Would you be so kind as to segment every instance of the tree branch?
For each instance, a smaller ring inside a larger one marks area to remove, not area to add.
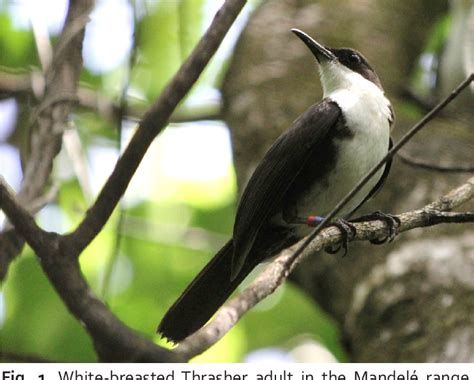
[[[294,256],[294,261],[298,257],[311,242],[331,221],[343,208],[367,183],[385,164],[397,152],[417,133],[443,109],[474,81],[474,73],[472,73],[464,80],[447,96],[440,102],[417,123],[401,138],[375,166],[370,170],[367,173],[338,203],[325,217],[322,221],[306,238],[298,249]],[[292,266],[291,261],[288,266]]]
[[[28,159],[25,165],[24,176],[18,198],[20,203],[27,206],[31,203],[37,203],[36,199],[41,197],[49,179],[52,168],[53,161],[60,149],[62,136],[73,103],[76,98],[77,85],[82,67],[82,44],[85,26],[93,5],[93,0],[86,0],[82,1],[71,1],[63,30],[54,51],[53,60],[45,75],[45,94],[38,106],[33,112],[31,119],[30,149]],[[4,233],[0,235],[0,260],[4,266],[1,271],[0,281],[7,272],[8,265],[19,253],[22,247],[21,236],[10,230],[8,234]]]
[[[2,179],[0,183],[0,207],[17,230],[32,248],[40,259],[40,263],[45,273],[70,311],[84,326],[93,340],[95,348],[101,361],[168,362],[183,361],[180,355],[160,347],[131,330],[117,318],[110,311],[100,300],[95,297],[83,276],[79,267],[78,258],[68,254],[69,247],[61,244],[60,236],[54,233],[48,233],[38,227],[33,218],[20,204],[11,193]]]
[[[95,297],[83,276],[78,261],[79,254],[96,234],[101,230],[126,188],[131,178],[152,140],[165,126],[170,114],[195,82],[215,51],[245,3],[245,0],[227,0],[216,16],[210,27],[190,57],[180,69],[158,100],[145,115],[134,137],[112,173],[97,200],[75,232],[65,236],[46,232],[37,226],[32,216],[27,212],[20,199],[16,200],[4,182],[0,182],[0,205],[11,222],[33,248],[40,261],[43,270],[70,311],[86,329],[91,337],[100,359],[104,361],[182,361],[183,357],[178,353],[167,350],[138,335],[117,319],[103,303]],[[67,48],[63,43],[59,50]],[[40,116],[44,111],[44,107],[40,109]],[[52,104],[51,99],[44,104]]]
[[[78,81],[82,67],[82,43],[86,24],[93,5],[93,0],[71,1],[63,30],[55,49],[52,63],[45,75],[45,93],[42,100],[33,113],[32,120],[33,124],[30,141],[30,156],[26,164],[24,177],[21,189],[18,196],[22,202],[29,202],[41,194],[49,178],[54,157],[58,154],[61,140],[73,102],[77,100],[77,91]]]
[[[278,288],[300,262],[310,255],[314,254],[325,248],[341,242],[341,234],[338,228],[332,227],[327,227],[306,247],[300,256],[298,252],[306,238],[302,239],[291,247],[282,251],[265,269],[252,284],[245,289],[237,296],[220,309],[213,320],[200,330],[186,339],[174,350],[188,359],[200,354],[205,351],[223,337],[238,321],[248,311]],[[416,228],[432,226],[444,223],[474,223],[474,212],[458,213],[448,211],[463,204],[474,198],[474,177],[471,177],[467,182],[446,194],[438,200],[419,209],[398,215],[401,222],[399,233]],[[355,223],[356,234],[353,240],[371,240],[385,237],[388,232],[386,224],[381,221],[375,221]]]
[[[64,237],[41,230],[22,206],[10,193],[4,184],[0,183],[0,206],[17,229],[33,247],[47,276],[73,315],[82,322],[94,341],[97,352],[102,360],[166,361],[180,360],[194,356],[207,344],[214,342],[227,331],[228,326],[210,324],[184,343],[174,352],[170,352],[137,335],[115,317],[100,300],[93,295],[80,270],[78,259],[79,254],[101,230],[125,191],[144,154],[156,135],[164,128],[170,115],[195,82],[213,54],[245,2],[244,0],[227,0],[216,16],[212,24],[190,57],[181,68],[157,101],[145,115],[136,133],[95,202],[76,231]],[[288,275],[296,263],[308,254],[339,241],[340,235],[336,228],[326,228],[314,241],[304,240],[281,254],[243,295],[230,302],[227,308],[232,324],[261,299],[272,292]],[[450,198],[450,194],[424,209],[401,215],[401,231],[421,226],[456,220],[471,221],[472,213],[465,213],[462,218],[459,213],[447,213],[459,200]],[[57,87],[37,110],[38,121],[45,120],[44,126],[51,128],[49,138],[56,140],[55,127],[61,127],[61,122],[75,94],[70,92],[61,93]],[[379,238],[386,233],[386,226],[380,221],[357,224],[357,240]],[[46,181],[45,173],[49,173],[48,161],[57,153],[50,143],[46,163],[41,165],[40,181],[19,194],[28,198],[39,189],[38,183]],[[73,25],[72,29],[58,46],[59,57],[77,37],[76,30],[82,30],[81,22]],[[468,199],[473,197],[474,180],[470,178],[469,183],[453,192],[460,198],[467,195]],[[192,346],[205,331],[218,331],[204,336],[201,344]],[[42,140],[38,139],[31,142],[38,149]],[[57,73],[52,74],[51,83],[56,83]],[[392,150],[384,160],[388,159],[397,150]],[[71,5],[85,2],[73,1]],[[53,120],[52,124],[47,124],[46,120]],[[419,125],[428,121],[428,116]],[[306,245],[305,254],[300,255]],[[59,119],[54,111],[59,113]]]
[[[443,173],[474,173],[474,166],[465,165],[459,166],[438,164],[440,163],[429,162],[419,158],[413,157],[403,152],[398,152],[397,156],[401,159],[402,162],[410,166],[417,168],[431,170]]]
[[[39,227],[37,225],[34,219],[26,209],[20,206],[20,202],[15,199],[4,180],[3,176],[0,176],[0,207],[21,236],[34,249],[42,249],[47,233]]]
[[[40,262],[44,271],[71,313],[80,321],[82,326],[86,329],[93,341],[95,349],[101,361],[110,362],[179,362],[184,360],[179,353],[175,353],[159,346],[135,332],[118,319],[92,292],[81,272],[77,258],[70,255],[59,247],[53,255],[49,255],[45,252],[39,252],[42,258]]]
[[[144,114],[146,110],[146,103],[132,97],[127,98],[128,107],[125,113],[122,112],[120,104],[113,101],[106,96],[85,85],[81,85],[77,91],[77,96],[78,106],[96,112],[108,121],[115,123],[122,117],[129,120],[138,121]],[[0,99],[32,95],[38,98],[42,98],[44,94],[45,89],[44,76],[39,72],[35,71],[25,74],[24,73],[18,74],[2,71],[0,74]],[[172,123],[180,123],[207,120],[220,120],[220,104],[212,104],[200,106],[194,106],[189,109],[184,110],[177,108],[170,117],[169,121]]]
[[[96,201],[88,211],[85,217],[75,231],[65,237],[70,247],[74,247],[74,254],[78,255],[92,240],[104,226],[118,202],[123,195],[131,179],[148,148],[159,132],[166,127],[169,117],[178,104],[194,84],[219,46],[228,30],[244,5],[246,0],[227,0],[218,12],[210,26],[190,56],[185,62],[154,104],[147,112],[141,121],[136,132],[101,191]]]

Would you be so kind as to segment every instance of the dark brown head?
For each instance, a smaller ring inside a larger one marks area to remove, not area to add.
[[[339,62],[351,70],[356,72],[363,76],[363,77],[377,85],[380,89],[382,87],[381,83],[376,73],[370,65],[364,56],[359,52],[353,49],[349,48],[328,48],[337,58]]]
[[[337,84],[338,79],[344,79],[340,76],[346,71],[346,74],[353,72],[357,73],[364,78],[374,84],[382,90],[382,85],[377,75],[364,56],[359,52],[350,48],[327,48],[317,42],[305,33],[297,29],[292,29],[292,32],[296,34],[306,45],[311,51],[317,60],[320,66],[323,88],[332,87]],[[342,70],[338,70],[338,66],[343,66],[351,71]]]

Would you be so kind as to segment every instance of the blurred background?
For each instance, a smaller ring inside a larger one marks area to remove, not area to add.
[[[378,2],[364,1],[251,1],[247,4],[205,72],[172,117],[170,125],[152,144],[124,197],[105,228],[81,256],[81,266],[93,290],[124,323],[163,345],[168,345],[154,333],[161,316],[200,269],[230,236],[238,193],[268,145],[302,111],[321,96],[313,58],[288,30],[297,26],[331,46],[350,46],[361,50],[377,70],[395,106],[401,133],[412,121],[420,117],[436,99],[450,91],[473,67],[474,6],[471,0]],[[61,152],[55,160],[49,188],[57,189],[57,197],[38,213],[37,221],[47,230],[63,233],[73,229],[97,195],[144,111],[156,98],[195,45],[223,2],[214,0],[97,0],[86,29],[83,50],[84,67],[80,79],[79,102],[70,116],[70,125],[64,133]],[[316,286],[308,274],[300,274],[245,316],[219,343],[194,361],[227,362],[276,360],[293,361],[344,361],[354,359],[341,315],[347,306],[332,306],[320,296],[324,287]],[[64,23],[68,0],[0,0],[0,173],[16,192],[21,188],[23,162],[28,159],[29,119],[43,92],[43,73],[51,59],[51,52]],[[93,361],[97,358],[86,332],[68,312],[45,277],[28,246],[3,275],[0,291],[0,347],[3,352],[34,355],[52,361]],[[472,92],[451,109],[451,122],[459,126],[447,132],[442,124],[430,150],[426,149],[426,136],[404,154],[422,159],[443,158],[444,164],[461,165],[472,162],[473,132],[465,128],[466,120],[472,121]],[[433,182],[439,195],[462,175],[451,175],[446,185],[416,170],[414,178],[426,177],[425,190],[418,190],[402,208],[389,193],[383,201],[392,205],[387,211],[405,211],[432,198]],[[5,224],[4,214],[0,212],[0,223]]]

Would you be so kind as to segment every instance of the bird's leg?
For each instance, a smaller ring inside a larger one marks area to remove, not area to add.
[[[326,248],[325,251],[330,254],[334,254],[338,252],[342,247],[343,251],[343,258],[348,252],[348,245],[349,241],[355,237],[356,233],[356,228],[351,222],[341,218],[337,218],[332,222],[327,225],[329,226],[333,226],[339,229],[342,237],[341,239],[342,241],[340,245],[334,245]],[[308,221],[310,217],[309,216]]]
[[[282,217],[285,222],[285,223],[290,224],[305,225],[309,225],[306,219],[297,215],[297,209],[295,204],[290,204],[283,208],[282,213]]]
[[[388,230],[388,234],[383,238],[371,240],[369,241],[373,244],[379,245],[387,242],[392,242],[398,233],[401,223],[400,219],[396,216],[388,213],[384,213],[380,211],[377,211],[370,214],[362,216],[358,218],[350,220],[353,222],[364,222],[378,220],[384,221],[387,225]]]
[[[339,218],[328,224],[328,226],[333,226],[339,229],[342,237],[342,244],[329,247],[328,246],[325,250],[327,253],[334,254],[338,252],[342,247],[344,251],[343,256],[347,255],[348,249],[348,242],[354,238],[356,234],[356,229],[354,225],[350,222],[341,218]],[[286,223],[291,224],[295,224],[306,225],[310,227],[315,227],[321,223],[324,219],[324,217],[313,215],[304,218],[297,215],[296,209],[292,207],[293,208],[286,208],[283,212],[283,218]]]

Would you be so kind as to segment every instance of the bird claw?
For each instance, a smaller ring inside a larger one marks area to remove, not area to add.
[[[371,243],[375,245],[379,245],[383,244],[387,242],[391,243],[398,234],[401,223],[400,219],[396,216],[388,213],[384,213],[380,211],[377,211],[373,213],[365,216],[352,221],[362,222],[367,221],[381,220],[386,223],[388,230],[388,234],[382,238],[378,238],[370,240]]]
[[[329,226],[333,226],[339,229],[342,236],[342,241],[340,245],[331,246],[326,248],[325,247],[325,251],[330,254],[336,254],[342,247],[343,251],[343,257],[347,256],[348,250],[348,242],[353,239],[356,235],[356,229],[354,225],[350,222],[340,218],[329,224]]]
[[[353,223],[356,222],[362,222],[367,221],[380,220],[386,223],[388,230],[388,234],[384,237],[370,240],[371,243],[375,245],[380,245],[388,242],[391,243],[398,234],[401,223],[400,219],[396,216],[388,213],[384,213],[380,211],[373,212],[374,213],[349,221],[342,219],[337,219],[332,223],[328,225],[338,228],[342,236],[342,244],[328,247],[324,250],[330,254],[335,254],[342,248],[344,252],[343,257],[347,255],[348,251],[348,242],[354,238],[356,234],[356,229]]]
[[[347,255],[348,251],[348,242],[356,237],[356,229],[353,223],[356,222],[362,222],[380,220],[386,223],[388,230],[388,234],[384,237],[370,240],[371,243],[375,245],[380,245],[388,242],[392,242],[398,234],[401,223],[400,219],[396,216],[388,213],[384,213],[380,211],[375,211],[377,212],[348,221],[341,218],[336,219],[336,220],[328,225],[338,228],[342,236],[342,240],[341,244],[332,246],[325,248],[325,251],[330,254],[336,254],[342,247],[343,251],[343,257]],[[311,216],[306,219],[306,224],[310,226],[314,226],[320,223],[324,218]]]
[[[380,220],[384,221],[387,225],[388,230],[388,234],[383,238],[370,240],[372,244],[383,244],[387,242],[389,243],[393,241],[396,236],[399,232],[399,230],[401,223],[400,219],[396,216],[380,212],[375,212],[374,215]]]

